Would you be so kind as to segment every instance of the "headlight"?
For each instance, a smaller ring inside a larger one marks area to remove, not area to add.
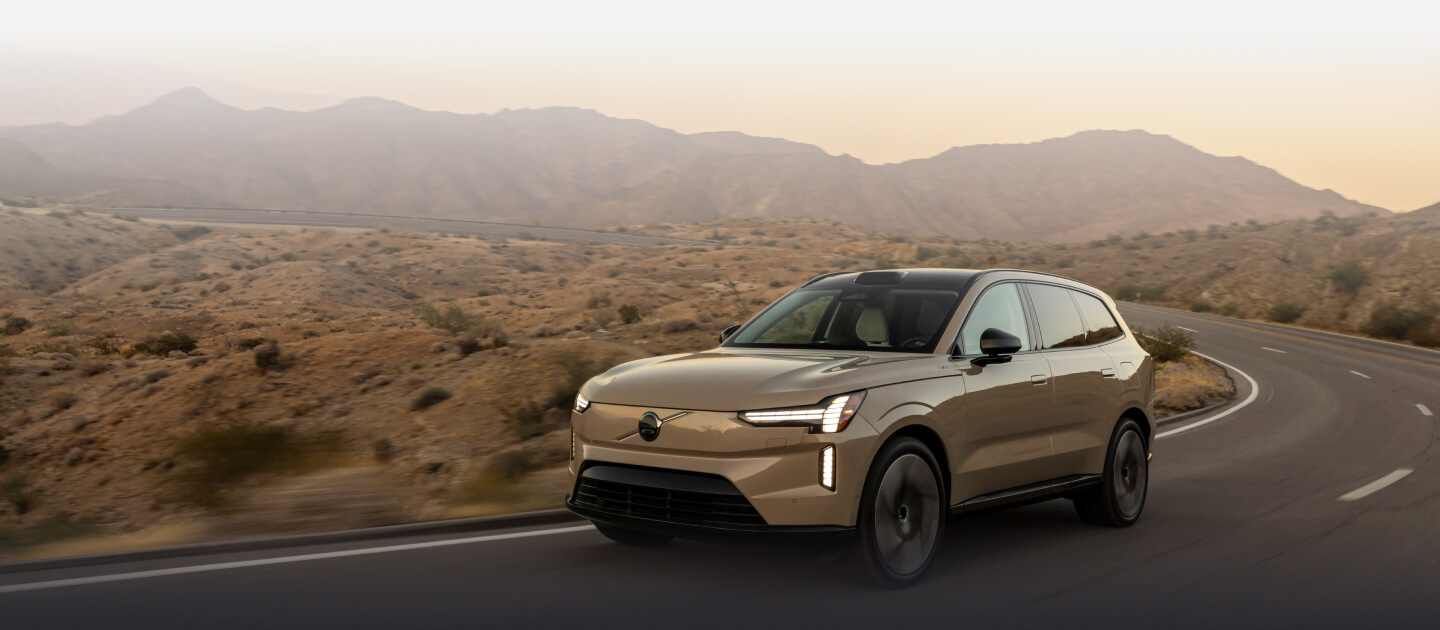
[[[831,397],[813,406],[740,412],[740,418],[748,423],[761,426],[802,426],[809,427],[811,433],[835,433],[843,430],[854,416],[865,397],[866,391]]]
[[[577,394],[574,406],[574,410],[578,413],[584,413],[590,405],[590,401],[581,395]]]

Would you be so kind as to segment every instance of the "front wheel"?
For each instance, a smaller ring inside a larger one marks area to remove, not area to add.
[[[1143,509],[1148,488],[1148,465],[1147,448],[1137,423],[1126,418],[1115,428],[1107,453],[1106,464],[1100,485],[1086,490],[1073,498],[1078,515],[1087,523],[1115,527],[1128,527],[1137,521]]]
[[[858,520],[860,560],[872,580],[880,585],[894,588],[910,586],[919,580],[931,563],[942,539],[947,508],[938,464],[929,449],[919,441],[909,438],[900,438],[885,445],[877,455],[862,495]]]

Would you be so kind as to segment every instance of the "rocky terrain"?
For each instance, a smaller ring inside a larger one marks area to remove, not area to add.
[[[606,365],[635,358],[711,346],[719,329],[739,321],[808,278],[831,271],[895,266],[1022,267],[1077,277],[1124,298],[1434,343],[1440,216],[1440,207],[1394,217],[1334,217],[1052,244],[902,237],[814,219],[732,219],[702,224],[654,224],[612,229],[710,240],[713,244],[631,246],[465,238],[442,234],[162,225],[57,208],[0,212],[0,514],[0,548],[31,548],[52,538],[125,535],[136,545],[230,535],[379,524],[554,504],[568,454],[567,407],[577,384]],[[1172,413],[1226,396],[1228,382],[1200,361],[1180,360],[1161,370],[1162,401]]]
[[[560,107],[471,115],[426,111],[386,99],[362,98],[311,112],[233,108],[194,88],[181,90],[127,113],[76,126],[56,124],[0,128],[0,162],[23,162],[34,176],[0,178],[0,198],[76,200],[98,207],[149,206],[211,206],[368,213],[588,227],[658,223],[697,223],[729,218],[822,218],[893,233],[1026,241],[1074,241],[1123,234],[1205,228],[1206,224],[1312,218],[1327,210],[1342,216],[1386,211],[1304,186],[1245,158],[1212,156],[1171,137],[1138,131],[1088,131],[1035,143],[958,147],[930,158],[873,166],[848,156],[833,156],[812,145],[731,132],[682,134],[641,121],[612,118],[590,110]]]

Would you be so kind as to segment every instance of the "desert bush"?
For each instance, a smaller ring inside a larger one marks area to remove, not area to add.
[[[586,357],[573,354],[564,354],[554,361],[560,372],[560,377],[549,396],[544,402],[544,406],[567,410],[571,409],[581,388],[588,380],[613,366],[614,362],[608,359],[598,362]]]
[[[659,325],[660,332],[668,334],[683,332],[694,330],[698,327],[698,323],[691,319],[686,318],[678,319],[666,320]]]
[[[1190,302],[1189,309],[1194,312],[1205,313],[1211,312],[1215,309],[1215,305],[1208,300],[1202,297],[1196,297]]]
[[[110,367],[109,362],[100,360],[81,360],[78,365],[78,372],[82,375],[87,377],[97,375],[107,371]]]
[[[924,246],[918,246],[916,249],[916,260],[921,261],[925,261],[940,256],[940,252],[938,249]]]
[[[265,344],[268,340],[260,337],[241,339],[232,345],[237,349],[245,351],[253,350],[253,349]]]
[[[480,336],[487,336],[499,331],[498,327],[487,321],[483,316],[465,312],[459,305],[449,304],[443,311],[432,306],[427,306],[422,309],[421,318],[429,326],[456,334],[464,332],[473,332]]]
[[[1148,353],[1158,362],[1168,362],[1180,360],[1189,355],[1195,347],[1193,336],[1188,332],[1172,326],[1168,323],[1159,328],[1149,329],[1141,327],[1135,329],[1137,340],[1144,350]]]
[[[135,352],[164,357],[175,351],[187,353],[196,349],[198,342],[187,333],[167,331],[156,335],[149,336],[133,344],[132,348]]]
[[[9,358],[18,357],[19,353],[11,346],[4,344],[0,344],[0,358]]]
[[[9,474],[0,484],[0,495],[13,507],[17,514],[26,514],[33,508],[36,501],[36,493],[28,479],[18,474]]]
[[[449,399],[453,396],[449,391],[439,387],[430,387],[421,391],[412,401],[410,407],[410,411],[417,411],[422,410]]]
[[[57,322],[46,325],[44,329],[46,336],[51,337],[60,337],[73,335],[75,332],[75,326],[67,322]]]
[[[1366,270],[1358,260],[1349,260],[1331,267],[1328,279],[1338,289],[1352,294],[1368,283],[1369,278]]]
[[[113,355],[120,354],[122,350],[121,343],[113,337],[104,336],[92,339],[88,345],[100,355]]]
[[[169,377],[170,375],[168,370],[161,369],[152,372],[146,375],[143,381],[147,384],[152,384]]]
[[[508,427],[517,438],[525,440],[541,436],[549,432],[551,428],[545,420],[545,414],[552,405],[532,400],[525,400],[519,402],[499,405],[498,409],[507,422]],[[573,403],[573,395],[569,400]]]
[[[638,322],[641,318],[640,310],[638,306],[633,304],[624,304],[617,309],[617,313],[621,321],[626,324]]]
[[[204,226],[191,226],[173,230],[174,236],[183,241],[189,241],[204,235],[211,233],[211,229]]]
[[[1436,309],[1434,305],[1427,304],[1416,307],[1409,307],[1397,301],[1387,301],[1377,306],[1372,312],[1366,324],[1361,327],[1361,331],[1368,335],[1381,338],[1408,340],[1427,345],[1436,345],[1434,331],[1436,316]]]
[[[6,314],[0,322],[0,333],[7,335],[15,335],[23,332],[32,326],[32,322],[26,318],[11,314]]]
[[[592,295],[587,302],[587,309],[593,310],[612,306],[612,297],[607,293],[602,293],[597,295]]]
[[[1305,306],[1293,302],[1283,301],[1270,306],[1266,314],[1269,320],[1279,323],[1291,323],[1301,318],[1307,310]]]
[[[283,353],[280,344],[274,340],[269,340],[262,345],[255,347],[252,351],[256,368],[262,371],[287,369],[293,362],[293,357]]]
[[[72,407],[78,400],[77,396],[69,389],[64,387],[55,387],[46,391],[45,398],[48,403],[58,410],[63,410]]]
[[[1130,300],[1142,302],[1156,302],[1164,300],[1168,287],[1162,284],[1123,284],[1116,288],[1112,294],[1118,300]]]
[[[321,456],[336,453],[339,449],[340,436],[336,433],[325,433],[303,436],[288,428],[245,421],[222,420],[204,424],[175,443],[175,452],[180,458],[193,463],[178,476],[181,492],[177,498],[185,502],[212,507],[222,504],[225,491],[234,484],[258,473],[291,471],[303,468]]]

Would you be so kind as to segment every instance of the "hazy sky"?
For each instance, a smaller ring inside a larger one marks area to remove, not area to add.
[[[1305,184],[1392,209],[1408,210],[1440,201],[1440,3],[1424,2],[1096,2],[919,3],[915,2],[573,2],[539,1],[497,3],[251,0],[241,3],[154,0],[100,1],[49,0],[6,7],[0,38],[18,46],[140,60],[209,74],[266,89],[342,96],[379,95],[426,108],[466,112],[555,105],[586,107],[687,132],[730,130],[807,142],[877,164],[930,156],[955,145],[1036,141],[1088,129],[1139,129],[1168,134],[1211,153],[1244,156]]]

